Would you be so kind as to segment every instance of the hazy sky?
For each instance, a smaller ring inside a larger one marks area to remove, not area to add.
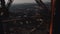
[[[25,3],[36,3],[35,0],[14,0],[13,3],[14,4]],[[52,0],[41,0],[44,2],[50,2]],[[7,1],[8,0],[6,0],[6,1]]]

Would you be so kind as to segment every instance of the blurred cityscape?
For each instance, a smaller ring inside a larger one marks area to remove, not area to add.
[[[10,12],[9,10],[10,14],[9,12],[9,18],[6,19],[1,22],[4,22],[3,26],[4,30],[4,33],[7,34],[5,33],[12,34],[49,34],[49,30],[50,18],[50,14],[51,16],[50,11],[46,10],[41,7],[40,7],[36,4],[18,4],[16,5],[12,5],[10,8]],[[50,8],[51,10],[51,6],[50,3],[46,3],[46,4],[49,10]],[[49,13],[49,14],[48,15],[48,13]]]

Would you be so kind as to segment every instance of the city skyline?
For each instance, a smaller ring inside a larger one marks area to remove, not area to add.
[[[36,3],[35,0],[14,0],[12,4],[16,4],[27,3]],[[41,0],[44,2],[51,2],[51,0]],[[4,0],[7,2],[9,0]]]

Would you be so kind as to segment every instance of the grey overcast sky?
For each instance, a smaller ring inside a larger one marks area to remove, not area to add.
[[[14,0],[13,3],[14,4],[25,3],[36,3],[35,0]],[[52,0],[41,0],[44,2],[50,2]],[[9,0],[4,0],[7,1]]]

